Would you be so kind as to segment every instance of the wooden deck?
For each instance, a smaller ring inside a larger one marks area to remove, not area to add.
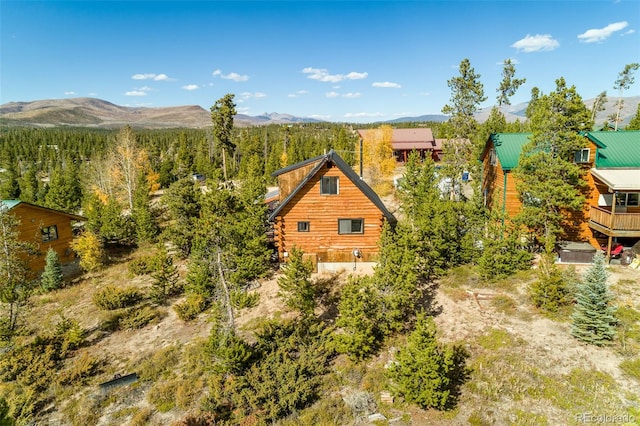
[[[612,215],[611,211],[598,207],[590,206],[589,227],[609,236],[620,237],[640,237],[640,213],[616,213]]]

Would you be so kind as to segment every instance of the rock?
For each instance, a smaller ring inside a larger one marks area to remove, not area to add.
[[[379,421],[383,421],[387,420],[385,416],[380,413],[376,413],[368,416],[368,421],[371,422]]]

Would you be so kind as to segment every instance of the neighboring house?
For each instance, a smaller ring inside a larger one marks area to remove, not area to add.
[[[597,249],[606,243],[609,247],[613,238],[625,238],[636,239],[640,238],[640,131],[593,131],[584,133],[588,141],[587,147],[575,153],[574,161],[582,166],[585,170],[584,178],[588,184],[585,210],[577,213],[568,220],[566,231],[568,239],[575,241],[587,241]],[[530,133],[500,133],[491,135],[485,145],[481,158],[483,165],[482,189],[486,205],[490,207],[497,205],[507,217],[513,217],[519,212],[522,206],[511,171],[517,166],[523,145],[529,141]]]
[[[499,206],[503,214],[508,217],[514,217],[520,210],[522,205],[516,188],[516,184],[511,172],[517,165],[522,147],[529,141],[530,133],[500,133],[491,134],[485,145],[481,158],[483,163],[482,172],[482,181],[481,190],[487,207],[491,208],[495,205]]]
[[[311,259],[317,271],[335,271],[341,269],[364,269],[375,265],[379,251],[378,244],[384,222],[395,224],[396,219],[387,209],[378,196],[334,150],[328,153],[284,168],[273,173],[278,180],[280,201],[269,217],[274,226],[274,236],[279,259],[285,261],[288,253],[294,246],[302,250],[307,258]]]
[[[613,239],[624,239],[636,240],[640,238],[640,131],[601,131],[597,132],[588,132],[585,136],[590,140],[590,147],[575,155],[577,160],[584,161],[591,165],[587,179],[592,190],[588,202],[589,206],[588,225],[591,231],[588,236],[594,245],[606,243],[610,249]]]
[[[70,244],[73,238],[71,221],[86,221],[85,217],[79,216],[17,200],[1,200],[0,204],[21,221],[18,227],[18,238],[24,241],[35,243],[39,253],[30,263],[30,267],[33,271],[38,272],[44,270],[46,253],[49,248],[55,249],[61,262],[66,263],[74,260],[74,252],[70,249]]]
[[[442,147],[443,139],[435,139],[430,128],[412,128],[408,129],[392,129],[391,140],[394,158],[400,163],[405,163],[409,155],[412,151],[416,151],[422,159],[431,156],[435,161],[439,161],[442,157]],[[368,132],[381,132],[381,129],[364,129],[358,130],[359,136],[363,139],[365,144],[368,137],[374,137]]]

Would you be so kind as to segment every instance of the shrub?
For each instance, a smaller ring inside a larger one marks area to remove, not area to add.
[[[478,266],[480,273],[483,278],[494,280],[506,277],[514,273],[519,270],[525,270],[530,268],[533,255],[521,247],[517,240],[517,236],[515,234],[504,239],[487,239],[483,241],[483,251],[478,261]]]
[[[635,378],[635,379],[640,380],[640,358],[634,358],[636,359],[625,360],[620,364],[620,368],[628,375]]]
[[[81,236],[73,240],[70,247],[80,256],[80,266],[86,271],[93,271],[98,269],[103,265],[104,253],[102,244],[98,237],[94,233],[87,231]]]
[[[233,307],[238,310],[246,308],[252,308],[258,305],[259,301],[260,295],[259,293],[249,293],[245,291],[238,290],[230,291],[230,300]]]
[[[129,273],[134,276],[144,275],[148,275],[152,273],[158,269],[160,265],[160,258],[156,255],[145,255],[130,261],[127,266]]]
[[[124,330],[133,330],[142,328],[156,320],[160,319],[162,315],[158,309],[150,306],[144,306],[141,308],[137,307],[129,309],[119,318],[119,329]]]
[[[107,286],[96,292],[93,296],[93,301],[95,305],[102,309],[111,310],[128,307],[136,304],[142,299],[142,295],[139,290],[134,287],[121,288],[110,285]]]
[[[99,373],[102,362],[98,359],[91,356],[86,352],[83,352],[82,354],[76,357],[68,368],[60,372],[58,376],[58,382],[63,385],[75,384],[79,384],[83,385],[86,384],[89,378],[94,376]]]
[[[198,294],[189,294],[184,302],[178,303],[172,307],[180,319],[184,321],[190,321],[194,319],[202,312],[206,309],[207,303],[205,299],[202,295]]]
[[[170,381],[160,382],[155,383],[149,390],[147,394],[147,400],[156,407],[158,411],[163,413],[169,411],[175,407],[175,395],[178,383],[175,379]]]
[[[542,255],[538,271],[538,279],[531,285],[529,290],[533,303],[538,307],[549,312],[555,313],[562,307],[570,305],[574,300],[574,296],[575,278],[571,272],[564,273],[556,266],[555,261],[554,254],[549,250]]]
[[[63,351],[76,349],[83,343],[85,335],[85,331],[79,324],[77,320],[68,318],[63,315],[61,315],[60,321],[56,324],[55,331],[55,335],[63,338]]]

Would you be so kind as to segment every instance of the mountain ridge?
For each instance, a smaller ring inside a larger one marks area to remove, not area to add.
[[[97,98],[82,97],[78,98],[51,99],[23,102],[11,102],[0,105],[0,125],[11,126],[46,127],[66,126],[98,128],[118,128],[128,125],[139,128],[205,128],[211,125],[210,112],[197,105],[190,105],[166,107],[136,107],[122,106]],[[274,124],[292,124],[322,122],[320,120],[283,113],[265,113],[255,116],[237,114],[234,118],[234,124],[239,127],[244,127]],[[415,117],[406,117],[380,122],[382,124],[400,124],[406,122],[435,121],[440,123],[449,119],[445,114],[427,114]],[[505,106],[501,108],[508,122],[525,119],[525,113],[528,102]],[[635,114],[640,100],[640,96],[624,97],[625,104],[621,112],[622,125],[627,124]],[[611,113],[615,113],[615,98],[607,102],[605,110],[598,113],[596,117],[596,123],[603,123]],[[476,119],[480,122],[486,121],[493,107],[487,107],[476,113]],[[588,108],[592,106],[595,99],[583,101]]]

